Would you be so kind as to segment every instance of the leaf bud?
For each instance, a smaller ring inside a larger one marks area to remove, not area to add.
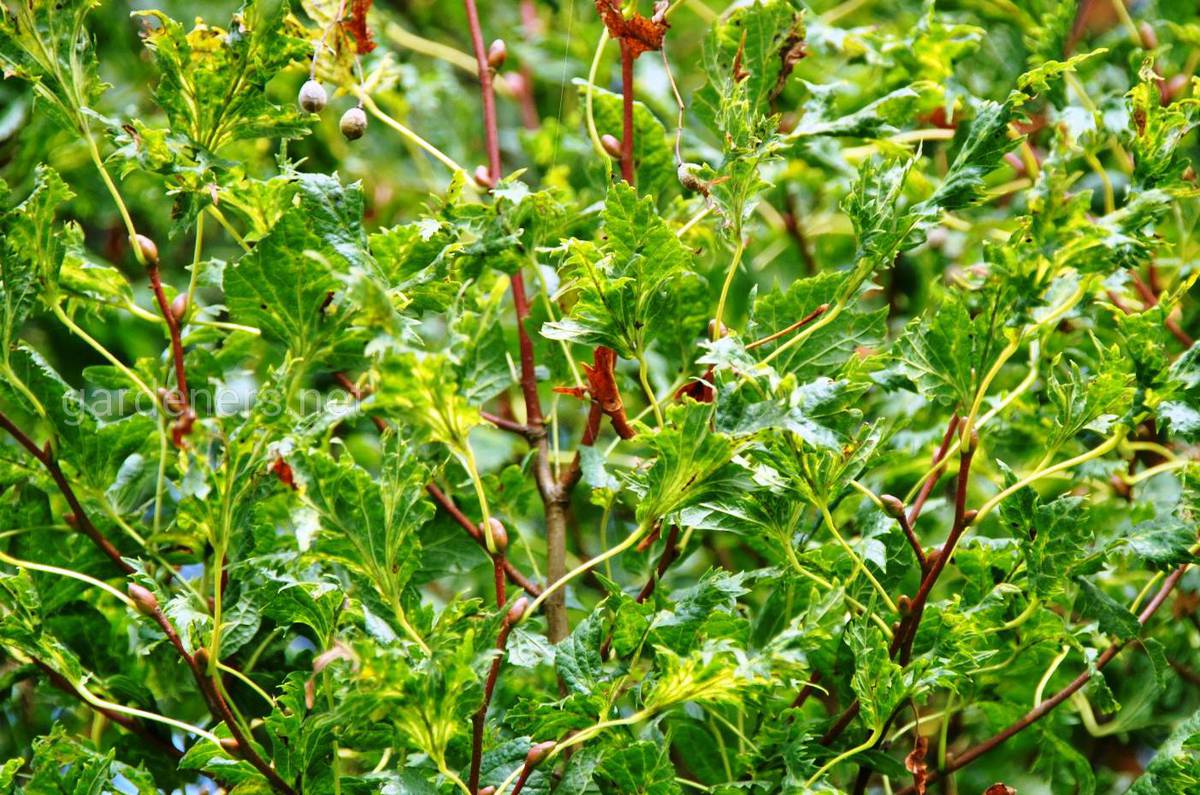
[[[170,305],[170,311],[176,322],[182,322],[187,314],[188,306],[188,297],[186,293],[178,293]]]
[[[893,518],[899,518],[903,516],[905,512],[905,508],[901,500],[893,495],[885,494],[880,496],[880,500],[883,505],[883,509],[887,515]]]
[[[231,754],[239,754],[240,746],[236,739],[231,737],[220,738],[220,745],[225,751]]]
[[[474,180],[479,187],[485,190],[490,190],[495,187],[495,183],[492,179],[488,168],[483,165],[478,165],[473,174]]]
[[[554,748],[557,743],[551,740],[536,744],[531,747],[526,756],[525,765],[532,768],[539,765]]]
[[[506,530],[502,522],[494,517],[488,517],[488,524],[490,530],[490,534],[494,544],[495,549],[497,553],[503,553],[507,548],[509,540]]]
[[[507,48],[505,42],[501,39],[496,39],[490,45],[487,56],[488,65],[494,70],[499,70],[503,65],[507,57]]]
[[[127,592],[138,611],[148,616],[153,616],[159,611],[159,605],[156,596],[148,589],[136,583],[130,582],[127,587]]]
[[[897,608],[900,614],[905,616],[910,614],[912,609],[912,603],[910,598],[906,595],[901,595],[896,599]]]
[[[364,135],[367,125],[367,116],[361,107],[352,107],[343,114],[340,121],[340,129],[345,138],[349,140],[356,140],[360,138]]]
[[[159,256],[156,244],[148,237],[138,233],[135,237],[135,243],[140,251],[143,262],[147,265],[159,265]]]
[[[621,151],[621,141],[611,134],[603,134],[600,139],[602,146],[607,154],[614,158],[620,158],[622,154]]]
[[[972,525],[978,513],[979,512],[973,509],[971,510],[967,510],[963,515],[963,528],[968,527]]]
[[[519,623],[528,607],[529,601],[526,596],[521,596],[512,603],[505,619],[510,626]]]
[[[327,94],[320,82],[310,79],[303,84],[298,95],[298,103],[303,110],[310,113],[318,113],[324,109],[327,103]]]

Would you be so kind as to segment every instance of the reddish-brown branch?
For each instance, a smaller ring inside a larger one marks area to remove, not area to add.
[[[189,393],[186,378],[184,359],[180,328],[164,292],[159,267],[156,263],[151,262],[147,267],[151,287],[169,331],[178,390],[182,400],[185,405],[189,403]]]
[[[431,482],[426,487],[427,493],[487,552],[486,540],[478,528],[455,504],[452,499]],[[534,596],[540,593],[541,589],[526,577],[504,556],[498,556],[493,559],[494,566],[498,564],[504,575],[515,584]],[[341,387],[356,400],[362,400],[362,390],[343,373],[335,372],[334,377]],[[381,418],[372,416],[380,433],[388,428],[386,421]],[[497,581],[497,594],[503,593],[502,580]],[[496,421],[510,422],[499,417],[494,417]]]
[[[815,690],[821,678],[821,673],[817,670],[805,685],[800,690],[790,706],[793,708],[801,708]]]
[[[528,601],[523,597],[515,602],[505,617],[499,631],[496,643],[497,652],[493,657],[485,684],[483,702],[472,718],[472,748],[471,763],[468,786],[472,793],[478,792],[486,714],[494,692],[505,653],[507,641],[512,629],[522,618]]]
[[[200,691],[215,716],[225,723],[233,740],[233,745],[226,750],[250,763],[257,771],[265,777],[274,789],[287,795],[296,795],[295,790],[281,778],[277,771],[259,755],[239,724],[216,684],[208,675],[209,658],[205,649],[201,648],[194,654],[188,653],[177,631],[158,605],[135,596],[139,610],[149,615],[162,630],[177,653],[190,670]],[[130,585],[131,595],[134,595],[135,587]]]
[[[555,392],[583,399],[590,398],[593,402],[582,444],[589,446],[594,443],[598,429],[599,418],[595,414],[596,405],[610,420],[614,429],[622,439],[632,439],[636,434],[627,417],[615,378],[616,352],[605,346],[597,346],[594,350],[592,364],[584,364],[583,368],[587,383],[587,387],[554,387]]]
[[[488,173],[493,184],[499,181],[501,174],[501,165],[492,70],[488,62],[488,55],[483,36],[475,0],[464,0],[471,40],[476,61],[481,94],[486,148],[488,161]]]
[[[910,508],[907,519],[910,527],[915,526],[927,499],[932,490],[944,472],[946,467],[938,465],[943,463],[960,419],[955,413],[950,420],[940,445],[933,458],[933,463],[935,470],[926,480],[922,486],[915,501]]]
[[[470,520],[455,504],[452,499],[434,484],[426,484],[426,491],[442,509],[446,511],[468,534],[482,548],[486,551],[486,542],[477,525]],[[506,557],[503,562],[503,568],[508,580],[528,593],[535,597],[541,593],[542,589],[518,570]]]
[[[0,411],[0,425],[46,469],[67,502],[72,512],[72,519],[69,523],[81,531],[125,574],[133,573],[134,568],[124,560],[114,545],[97,529],[88,516],[62,471],[52,453],[49,443],[42,449],[9,418]]]
[[[500,429],[516,434],[525,438],[529,438],[532,432],[528,425],[485,411],[480,411],[481,416],[484,420]]]
[[[1091,670],[1085,670],[1064,688],[1040,703],[1015,722],[986,740],[949,759],[944,769],[929,772],[928,782],[933,783],[942,776],[959,770],[997,747],[1043,717],[1088,683],[1092,675]],[[1144,626],[1160,607],[1187,569],[1189,564],[1183,564],[1168,576],[1159,590],[1138,616],[1139,623]],[[1094,666],[1096,670],[1101,670],[1127,645],[1128,641],[1118,641],[1109,646],[1096,660]],[[910,786],[900,791],[897,795],[912,795],[916,791]]]
[[[970,516],[965,508],[971,463],[977,443],[977,437],[973,435],[971,439],[966,440],[960,454],[960,465],[956,488],[954,521],[947,540],[938,553],[929,557],[928,566],[917,592],[910,602],[907,613],[902,619],[889,648],[889,655],[895,658],[898,654],[900,665],[908,665],[912,644],[923,615],[923,610],[929,595],[949,560],[960,537],[970,523]],[[828,745],[841,735],[859,713],[860,703],[856,698],[819,740],[822,744]]]
[[[494,584],[495,588],[497,607],[502,609],[507,601],[506,571],[505,566],[507,562],[506,556],[502,551],[492,556],[493,564]]]
[[[780,338],[788,335],[804,327],[825,313],[829,308],[829,304],[825,303],[820,305],[798,321],[781,330],[760,339],[754,341],[746,345],[746,350],[750,350],[769,343]]]
[[[152,743],[160,750],[175,760],[182,758],[183,753],[171,743],[169,739],[153,732],[144,724],[128,715],[92,704],[85,699],[67,679],[37,658],[30,658],[32,662],[47,678],[52,685],[61,691],[76,698],[93,710],[103,715],[114,723]]]
[[[885,494],[880,497],[886,512],[896,520],[909,543],[918,562],[922,573],[926,571],[929,564],[920,540],[909,522],[902,502],[894,496]]]
[[[631,185],[635,183],[634,155],[634,72],[633,67],[635,55],[633,49],[626,39],[622,38],[620,42],[622,85],[622,113],[623,133],[621,143],[621,168],[622,178]]]

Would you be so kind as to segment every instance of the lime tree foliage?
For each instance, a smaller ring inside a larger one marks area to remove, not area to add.
[[[1200,793],[1200,482],[1198,155],[1200,16],[1183,0],[977,2],[777,0],[577,3],[324,0],[165,3],[161,12],[96,0],[0,0],[0,793],[563,793]]]

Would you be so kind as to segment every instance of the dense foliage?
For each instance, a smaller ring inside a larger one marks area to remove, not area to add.
[[[161,12],[94,0],[1,0],[0,7],[0,718],[0,792],[473,793],[1075,792],[1200,793],[1200,576],[1195,575],[1200,376],[1197,255],[1200,20],[1193,0],[933,0],[590,2],[297,0],[166,1]]]

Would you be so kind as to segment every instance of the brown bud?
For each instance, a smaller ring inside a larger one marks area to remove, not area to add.
[[[231,754],[238,754],[239,752],[240,746],[237,740],[231,737],[227,737],[223,738],[220,738],[220,746],[226,751]]]
[[[979,512],[973,509],[971,510],[967,510],[963,515],[963,527],[969,527],[973,523],[978,513]]]
[[[503,553],[507,548],[509,541],[506,529],[502,523],[494,517],[489,517],[488,522],[495,548],[498,553]]]
[[[622,156],[621,147],[621,140],[610,134],[603,134],[600,140],[605,152],[614,158],[619,158]]]
[[[474,180],[479,187],[485,190],[490,190],[495,187],[495,183],[491,176],[488,168],[483,165],[478,165],[473,174]]]
[[[973,454],[978,447],[979,439],[977,431],[972,428],[970,435],[962,439],[961,450],[960,455],[964,455]]]
[[[907,615],[911,613],[912,607],[911,599],[906,595],[900,595],[896,602],[898,611],[902,615]]]
[[[159,257],[157,247],[153,240],[146,236],[141,234],[136,234],[134,242],[140,250],[143,262],[148,265],[158,265],[159,261]]]
[[[899,518],[905,514],[905,507],[900,499],[890,494],[883,494],[880,498],[884,511],[890,516],[894,518]]]
[[[1145,49],[1155,49],[1158,45],[1158,41],[1156,33],[1153,27],[1146,21],[1141,21],[1138,25],[1138,30],[1142,44]]]
[[[711,338],[714,334],[717,322],[715,318],[709,320],[708,327],[708,333]],[[728,327],[721,323],[718,337],[722,338],[728,335],[729,331]]]
[[[487,56],[488,65],[494,70],[499,70],[503,65],[507,57],[507,48],[505,42],[501,39],[496,39],[490,45]]]
[[[494,795],[496,788],[495,786],[489,785],[478,790],[478,795]]]
[[[527,753],[525,764],[529,767],[534,767],[540,764],[553,749],[557,744],[553,741],[547,741],[533,745]]]
[[[367,116],[361,107],[352,107],[345,112],[340,120],[340,129],[345,138],[349,140],[356,140],[364,136],[367,125]]]
[[[171,312],[176,322],[182,322],[187,314],[189,304],[187,293],[179,293],[172,301],[170,307]]]
[[[517,624],[522,618],[525,612],[528,607],[529,601],[526,596],[521,596],[512,603],[505,619],[508,624],[513,625]]]
[[[209,668],[210,659],[209,655],[205,647],[201,647],[194,652],[193,659],[199,669],[205,671]]]
[[[153,616],[158,612],[159,606],[156,596],[148,589],[143,586],[130,582],[127,587],[127,592],[138,611],[148,616]]]

